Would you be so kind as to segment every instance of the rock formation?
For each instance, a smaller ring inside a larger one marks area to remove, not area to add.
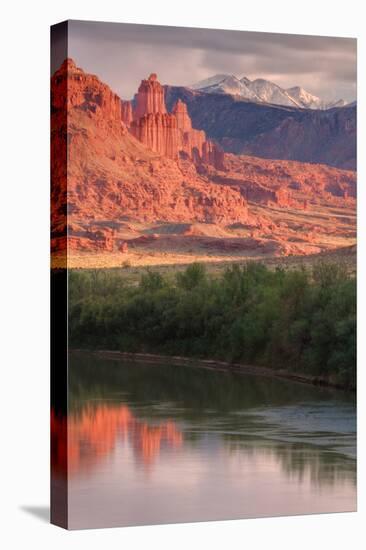
[[[182,100],[178,99],[173,107],[172,112],[177,119],[178,127],[182,132],[190,132],[192,129],[192,123],[188,113],[187,106]]]
[[[203,143],[202,150],[202,160],[204,164],[213,165],[216,169],[221,170],[225,170],[224,161],[224,154],[211,140],[207,140]]]
[[[52,137],[51,141],[52,161],[52,247],[58,250],[66,247],[66,241],[72,249],[116,251],[120,240],[104,222],[115,223],[123,217],[144,221],[162,220],[180,222],[188,220],[206,223],[229,223],[246,221],[248,215],[246,202],[239,191],[226,186],[212,185],[194,169],[183,172],[176,161],[181,145],[181,135],[175,115],[162,112],[143,114],[139,121],[140,134],[138,139],[133,135],[135,119],[131,124],[131,133],[126,126],[131,109],[102,82],[95,76],[84,72],[68,59],[54,75],[51,82],[52,94]],[[149,81],[155,91],[161,85],[154,79]],[[152,103],[145,92],[146,105]],[[66,232],[66,221],[73,226]],[[123,112],[126,122],[122,121]]]
[[[102,116],[104,121],[114,121],[118,123],[122,122],[121,101],[118,95],[113,92],[106,84],[101,83],[97,76],[85,73],[79,68],[77,68],[73,60],[67,58],[54,76],[54,82],[57,90],[67,78],[67,93],[66,98],[59,94],[54,94],[54,101],[67,102],[67,109],[78,108],[78,109],[91,112],[98,116]],[[57,102],[54,106],[61,107]]]
[[[120,252],[126,254],[128,251],[128,245],[127,241],[123,241],[119,246],[118,248]]]
[[[164,90],[160,83],[157,80],[157,75],[153,72],[147,80],[142,80],[136,95],[135,118],[138,120],[145,115],[150,113],[157,114],[166,114],[166,109],[164,95]]]
[[[128,129],[129,128],[130,128],[132,120],[133,120],[133,111],[131,102],[127,100],[127,101],[122,100],[121,103],[121,116],[122,120]]]
[[[319,204],[325,202],[330,205],[341,207],[350,205],[355,206],[356,192],[356,175],[353,171],[341,170],[325,165],[301,163],[293,161],[268,160],[252,157],[225,153],[225,173],[212,171],[208,173],[208,177],[218,183],[239,187],[246,201],[267,205],[273,204],[283,208],[295,208],[301,210],[308,210],[310,202]]]
[[[179,99],[172,108],[172,112],[176,118],[180,132],[180,138],[181,142],[180,145],[181,151],[183,151],[192,159],[194,163],[199,164],[203,159],[203,147],[206,140],[205,131],[192,128],[192,123],[188,113],[186,104]]]
[[[185,103],[179,99],[174,105],[171,113],[167,113],[165,102],[164,89],[157,80],[157,76],[154,72],[147,80],[142,80],[135,98],[135,107],[133,115],[133,121],[127,124],[132,134],[145,145],[154,151],[177,161],[181,152],[185,152],[196,165],[209,164],[220,170],[224,170],[224,153],[211,141],[207,140],[205,131],[194,129]]]
[[[174,115],[166,113],[146,113],[138,119],[133,120],[130,130],[133,135],[147,147],[153,151],[172,159],[177,160],[180,148],[180,133],[178,130],[177,121]]]
[[[212,94],[177,86],[164,86],[167,109],[171,110],[179,98],[186,104],[192,120],[193,126],[204,130],[209,138],[214,139],[226,152],[272,159],[293,160],[325,164],[345,169],[356,170],[356,142],[357,104],[322,111],[257,103],[246,100],[242,100],[226,94]]]
[[[96,76],[85,73],[71,60],[66,60],[51,79],[52,248],[58,252],[86,251],[98,254],[113,253],[120,259],[121,253],[129,256],[135,249],[166,250],[181,250],[183,254],[200,248],[208,253],[248,255],[260,254],[307,254],[355,242],[355,214],[356,176],[354,172],[317,164],[309,164],[293,161],[276,161],[221,152],[202,130],[193,128],[186,104],[178,100],[171,105],[171,113],[166,110],[163,89],[154,74],[141,84],[135,101],[123,101]],[[179,227],[191,226],[186,234],[180,233]],[[136,105],[140,108],[141,116],[136,115]],[[163,233],[159,231],[158,224],[163,224]]]

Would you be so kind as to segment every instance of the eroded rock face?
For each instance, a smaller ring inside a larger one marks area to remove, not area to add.
[[[133,248],[157,247],[174,249],[179,244],[186,253],[191,247],[201,246],[209,251],[251,254],[250,250],[271,254],[301,254],[314,253],[331,246],[330,232],[336,246],[356,236],[352,218],[355,207],[356,187],[356,173],[327,166],[289,161],[276,161],[221,152],[212,141],[207,139],[204,130],[194,129],[184,101],[176,103],[169,114],[158,97],[153,101],[144,99],[146,105],[160,106],[163,111],[145,113],[138,119],[131,101],[123,101],[95,76],[85,73],[70,60],[66,60],[52,78],[52,128],[51,151],[52,175],[52,250],[107,252],[130,254]],[[188,233],[180,235],[141,234],[141,227],[158,223],[191,225]],[[213,225],[218,235],[201,235],[201,229]],[[162,89],[154,75],[146,89]],[[348,211],[343,217],[338,214],[341,209]]]
[[[135,119],[138,120],[145,115],[150,114],[166,114],[166,109],[164,95],[164,89],[158,81],[156,73],[151,73],[148,79],[142,81],[139,87],[138,92],[136,95]]]
[[[213,165],[216,169],[221,170],[225,170],[224,158],[224,154],[212,141],[208,140],[203,143],[202,150],[202,160],[204,164]]]
[[[225,184],[238,187],[247,201],[265,205],[276,205],[282,208],[293,208],[307,210],[310,203],[326,203],[337,207],[348,206],[355,206],[356,192],[356,172],[338,169],[325,165],[301,163],[294,161],[277,161],[225,153],[225,160],[226,173],[209,172],[208,176],[218,183]]]
[[[127,241],[122,241],[124,242],[121,242],[118,248],[119,251],[124,254],[128,253],[128,245]]]
[[[181,100],[179,98],[173,107],[172,112],[175,116],[177,120],[178,128],[183,132],[190,132],[192,129],[192,124],[191,119],[189,116],[186,104]]]
[[[207,139],[204,130],[194,129],[185,103],[179,99],[174,105],[171,113],[167,113],[165,102],[164,89],[157,80],[157,76],[154,72],[147,80],[143,80],[135,97],[135,110],[133,116],[133,121],[128,123],[131,133],[146,146],[154,151],[177,161],[181,152],[185,152],[196,165],[209,164],[220,170],[224,170],[224,153],[211,141]]]
[[[183,171],[176,160],[181,147],[181,134],[176,116],[165,112],[144,114],[137,125],[131,122],[131,133],[127,127],[131,112],[129,106],[125,103],[95,76],[82,72],[71,60],[67,60],[52,78],[52,179],[52,247],[56,250],[66,246],[65,237],[71,249],[117,251],[120,241],[111,230],[100,225],[106,220],[116,223],[123,217],[144,221],[163,220],[181,222],[188,220],[221,224],[247,221],[248,214],[246,202],[240,192],[225,186],[210,184],[206,178],[198,175],[191,160],[187,159],[187,170]],[[67,221],[76,227],[66,235],[66,211],[68,215]],[[159,82],[150,79],[153,88],[158,89]],[[137,140],[133,134],[138,127],[140,133]],[[154,105],[159,105],[157,98]]]
[[[130,128],[133,118],[133,111],[131,102],[122,100],[121,103],[121,116],[122,120],[128,129],[129,128]]]
[[[76,108],[103,118],[104,121],[111,121],[122,122],[122,114],[121,101],[118,95],[113,92],[107,85],[102,83],[97,76],[85,73],[82,69],[77,68],[73,60],[67,58],[53,77],[54,86],[53,103],[53,107],[60,108],[65,105],[68,110]],[[66,96],[57,92],[67,80],[67,92]]]
[[[172,159],[177,159],[181,144],[181,138],[177,124],[177,120],[174,115],[166,113],[148,113],[133,121],[131,125],[131,133],[148,148],[160,154]]]

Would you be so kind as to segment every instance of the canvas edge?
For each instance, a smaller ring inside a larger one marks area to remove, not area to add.
[[[67,316],[67,247],[64,251],[64,266],[56,269],[52,267],[53,252],[51,239],[51,259],[50,282],[51,312],[50,320],[51,334],[50,381],[51,410],[50,415],[50,473],[50,523],[68,529],[68,472],[67,449],[67,420],[68,398],[68,354],[67,350],[68,342],[67,333],[68,329]],[[68,21],[50,26],[50,71],[52,76],[60,64],[60,58],[63,60],[67,58],[68,48]],[[64,108],[61,114],[61,122],[56,122],[51,116],[50,138],[51,156],[57,154],[65,165],[65,189],[67,189],[67,143],[66,139],[60,150],[55,151],[53,140],[56,133],[62,129],[58,126],[67,126],[67,80],[66,82],[64,104]],[[51,159],[51,232],[52,230],[52,217],[55,207],[55,203],[52,199],[52,193],[54,186],[52,168],[53,164]],[[62,239],[67,244],[67,219],[62,221],[63,232]],[[67,218],[66,204],[63,215]]]

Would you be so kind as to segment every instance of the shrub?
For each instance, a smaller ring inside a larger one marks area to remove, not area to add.
[[[312,272],[301,269],[293,271],[276,270],[271,271],[261,264],[251,263],[241,267],[236,264],[228,268],[220,278],[209,277],[202,264],[192,264],[176,275],[175,281],[167,279],[156,271],[148,270],[142,276],[138,285],[128,284],[122,273],[114,270],[85,271],[73,270],[69,271],[69,313],[70,345],[79,347],[112,348],[128,351],[143,351],[240,361],[297,371],[330,378],[346,386],[354,386],[356,375],[356,283],[342,267],[325,264],[317,264]]]

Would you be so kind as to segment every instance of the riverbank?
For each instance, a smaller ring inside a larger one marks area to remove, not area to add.
[[[356,387],[345,386],[339,383],[335,382],[329,377],[313,376],[281,369],[275,369],[267,367],[251,365],[233,362],[228,362],[210,359],[200,359],[187,357],[145,353],[138,353],[109,350],[71,349],[70,352],[74,354],[78,353],[95,355],[106,359],[117,360],[127,360],[131,362],[139,362],[155,364],[165,364],[181,366],[192,366],[202,368],[259,376],[280,378],[302,383],[337,389],[345,391],[356,392]]]
[[[232,265],[219,277],[212,277],[201,264],[193,264],[184,271],[178,272],[173,280],[157,272],[148,271],[142,275],[139,284],[129,284],[121,273],[99,272],[69,272],[69,346],[74,349],[120,350],[127,352],[212,361],[218,366],[234,369],[236,365],[254,365],[288,377],[341,388],[354,388],[356,384],[356,281],[340,265],[320,264],[311,270],[271,270],[262,264]]]

